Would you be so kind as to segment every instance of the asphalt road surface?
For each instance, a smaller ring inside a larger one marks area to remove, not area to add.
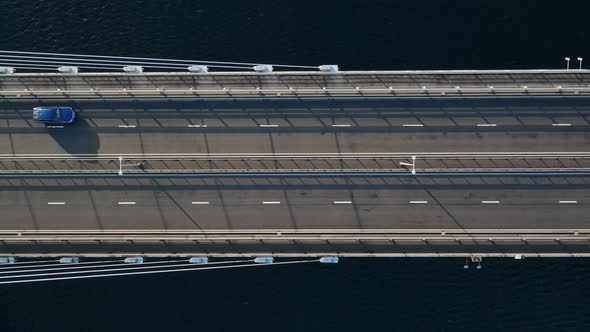
[[[32,122],[30,109],[44,102],[4,102],[0,104],[0,150],[7,154],[59,154],[210,153],[291,153],[414,152],[575,152],[588,150],[590,110],[587,97],[567,98],[516,98],[426,99],[422,98],[396,99],[336,99],[251,100],[135,101],[65,101],[59,104],[75,107],[80,117],[75,124],[64,126],[46,126]]]
[[[405,177],[305,177],[149,178],[0,178],[0,230],[149,230],[330,229],[419,229],[452,230],[487,229],[491,230],[534,229],[585,230],[590,209],[589,176],[472,176],[429,177],[409,175]],[[6,155],[43,154],[100,155],[104,154],[259,153],[304,153],[523,152],[587,152],[589,147],[590,111],[589,99],[583,97],[530,98],[357,99],[219,100],[65,101],[59,105],[75,107],[80,121],[70,126],[49,128],[31,121],[31,108],[44,102],[0,102],[0,150]]]

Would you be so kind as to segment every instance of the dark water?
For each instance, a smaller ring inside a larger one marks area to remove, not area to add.
[[[590,331],[590,259],[495,259],[485,260],[483,270],[462,270],[463,259],[346,259],[337,265],[303,265],[151,276],[6,286],[0,287],[0,331],[236,331]],[[587,1],[231,1],[97,1],[50,1],[0,0],[0,49],[276,63],[311,64],[335,63],[346,69],[539,68],[562,68],[564,56],[590,58],[590,21]]]
[[[346,69],[509,68],[560,68],[564,66],[563,56],[586,56],[590,62],[590,21],[588,17],[588,1],[488,0],[432,0],[412,1],[376,0],[272,1],[252,0],[248,1],[136,0],[115,1],[93,0],[1,0],[0,5],[0,49],[198,59],[251,62],[310,64],[336,63]]]
[[[590,331],[590,312],[589,261],[580,259],[529,259],[520,261],[509,259],[484,259],[482,270],[463,270],[463,259],[345,259],[338,265],[305,264],[288,266],[275,266],[154,276],[70,281],[21,285],[1,286],[0,293],[1,302],[0,323],[4,331],[101,331],[124,330],[153,331],[459,331]]]

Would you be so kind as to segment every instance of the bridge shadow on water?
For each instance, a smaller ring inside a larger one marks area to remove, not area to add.
[[[95,128],[82,118],[77,118],[74,122],[68,125],[64,125],[63,128],[47,128],[50,137],[63,149],[65,153],[73,155],[93,154],[97,154],[100,146],[100,142],[98,134]],[[52,125],[47,125],[46,127],[54,126]]]

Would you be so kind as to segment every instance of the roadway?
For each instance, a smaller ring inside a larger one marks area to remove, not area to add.
[[[0,150],[7,154],[141,154],[164,153],[344,153],[415,152],[575,152],[588,150],[588,133],[590,110],[587,97],[516,98],[452,98],[308,99],[253,100],[241,99],[208,100],[130,101],[63,101],[79,110],[79,121],[68,128],[47,127],[33,122],[30,117],[31,108],[47,102],[13,101],[0,103]]]
[[[588,229],[586,217],[590,211],[589,177],[510,177],[506,178],[482,177],[418,178],[346,178],[342,179],[322,178],[260,179],[242,178],[208,179],[174,178],[142,179],[5,179],[1,181],[0,206],[2,213],[0,230],[70,230],[75,229],[98,230],[129,229],[168,230],[181,229],[222,229],[226,230],[245,229],[437,229],[441,230],[462,229]]]
[[[406,172],[404,176],[306,176],[150,177],[108,177],[0,178],[0,231],[73,231],[150,230],[155,232],[221,230],[387,230],[391,231],[426,230],[440,232],[482,229],[487,233],[525,229],[565,230],[569,233],[587,231],[586,217],[590,211],[590,176],[583,174],[562,176],[550,175],[482,175],[428,176]],[[6,158],[32,155],[85,157],[116,156],[167,154],[172,158],[181,154],[200,154],[206,159],[215,154],[233,154],[238,157],[251,153],[288,156],[295,154],[372,154],[397,153],[405,155],[437,153],[442,156],[428,164],[432,168],[452,167],[458,162],[446,160],[446,155],[462,152],[474,154],[524,152],[572,155],[588,152],[590,110],[587,97],[429,98],[244,99],[168,100],[77,100],[63,101],[79,110],[80,121],[70,127],[49,128],[30,121],[31,108],[45,101],[13,100],[0,102],[0,148]],[[587,159],[566,162],[561,157],[548,162],[505,159],[499,166],[487,160],[475,165],[481,167],[534,167],[587,168]],[[212,242],[198,242],[206,252],[241,252],[257,240],[236,240],[227,248],[217,240]],[[355,241],[339,239],[348,252],[387,251],[389,247],[380,242],[378,250],[361,246]],[[1,238],[6,252],[45,250],[21,247],[24,240]],[[273,239],[255,252],[275,251],[268,243],[282,242],[280,249],[289,252],[300,250],[292,242]],[[136,249],[151,252],[162,251],[152,239]],[[320,168],[333,171],[346,167],[340,162],[325,162]],[[382,168],[399,168],[400,156]],[[160,170],[175,167],[158,160]],[[389,248],[398,253],[409,248],[402,246]],[[327,240],[312,239],[323,249]],[[286,169],[297,163],[287,159]],[[67,251],[62,240],[57,240],[61,249]],[[183,252],[200,251],[189,246]],[[425,160],[418,160],[420,167],[425,168]],[[120,252],[130,252],[125,245]],[[272,159],[270,168],[278,166]],[[520,244],[514,250],[524,250]]]

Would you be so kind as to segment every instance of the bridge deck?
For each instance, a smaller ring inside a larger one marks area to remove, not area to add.
[[[397,80],[407,86],[482,87],[489,89],[489,84],[521,89],[521,96],[391,98],[387,97],[242,98],[168,99],[140,100],[132,98],[86,100],[55,95],[55,99],[34,96],[5,98],[0,104],[0,251],[6,253],[149,253],[154,254],[179,253],[240,254],[244,252],[382,254],[427,253],[588,253],[590,198],[588,166],[590,111],[587,96],[554,92],[549,96],[529,95],[522,91],[538,84],[556,89],[568,85],[578,90],[589,86],[590,73],[557,71],[538,73],[358,73],[330,74],[308,73],[173,75],[154,74],[136,75],[87,74],[77,76],[20,74],[0,78],[0,94],[11,97],[13,90],[115,88],[123,97],[122,88],[177,89],[209,87],[223,93],[223,87],[251,89],[273,87],[288,88],[292,84],[320,90],[325,83],[332,87],[386,88]],[[32,106],[58,104],[75,106],[80,119],[71,126],[43,126],[29,119]],[[132,233],[105,238],[107,232],[149,230],[160,235],[136,238]],[[249,231],[245,236],[203,237],[203,231]],[[326,174],[344,170],[384,170],[393,174]],[[309,229],[319,233],[302,239],[280,235]],[[192,237],[167,237],[166,233],[179,230],[192,232]],[[74,170],[109,172],[108,176],[77,175]],[[369,229],[389,232],[370,239],[360,236]],[[202,176],[219,171],[247,171],[243,174]],[[348,231],[347,237],[324,237],[333,231]],[[187,174],[155,176],[149,172],[176,172],[181,170]],[[417,156],[415,176],[408,171],[412,156]],[[297,174],[267,174],[283,170],[299,170]],[[451,232],[480,232],[463,238]],[[564,171],[568,174],[541,173],[545,170]],[[266,174],[253,174],[252,169],[265,170]],[[262,230],[281,232],[265,236]],[[529,234],[548,229],[543,235]],[[312,169],[320,174],[304,174]],[[448,173],[432,174],[439,169]]]

